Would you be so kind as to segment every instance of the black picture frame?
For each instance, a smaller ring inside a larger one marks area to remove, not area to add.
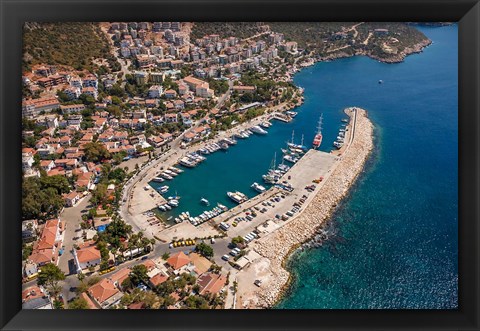
[[[49,0],[27,1],[1,0],[1,62],[0,161],[0,243],[1,247],[0,300],[1,327],[5,330],[127,330],[193,329],[198,330],[225,329],[407,329],[479,330],[480,257],[479,252],[479,150],[480,130],[479,121],[480,3],[471,0],[367,1],[341,0],[337,1],[233,0],[159,0],[151,1],[79,0],[69,1]],[[137,21],[141,20],[214,21],[408,21],[416,22],[459,21],[459,240],[459,310],[265,310],[163,311],[116,311],[112,310],[82,311],[56,310],[52,311],[22,310],[20,297],[21,287],[21,239],[20,235],[21,187],[21,77],[22,24],[29,21]]]

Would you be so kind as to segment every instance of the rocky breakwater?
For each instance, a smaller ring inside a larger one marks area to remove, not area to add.
[[[355,121],[353,137],[348,147],[333,166],[329,175],[324,179],[323,184],[311,202],[300,215],[274,232],[258,241],[255,250],[270,261],[269,268],[273,275],[273,280],[263,285],[257,293],[258,297],[257,308],[264,308],[271,307],[280,297],[289,280],[290,274],[284,269],[284,261],[294,249],[314,236],[318,228],[327,221],[338,204],[345,195],[363,169],[366,161],[373,148],[373,126],[365,110],[356,107],[356,117],[352,108],[348,108],[344,111]]]

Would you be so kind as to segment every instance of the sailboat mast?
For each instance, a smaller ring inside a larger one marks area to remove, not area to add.
[[[318,125],[317,128],[318,129],[317,134],[321,134],[322,127],[323,113],[322,113],[319,119]]]

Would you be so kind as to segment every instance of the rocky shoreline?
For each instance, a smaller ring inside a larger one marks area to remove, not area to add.
[[[420,53],[433,42],[429,39],[425,39],[420,42],[411,46],[412,47],[407,47],[402,51],[397,54],[392,54],[392,56],[387,58],[378,56],[362,50],[357,50],[352,54],[343,51],[324,56],[313,59],[317,62],[328,61],[356,56],[367,56],[373,59],[381,62],[390,64],[403,62],[407,56],[413,54]]]
[[[274,305],[281,297],[290,282],[290,274],[285,268],[285,262],[293,251],[301,244],[311,239],[319,228],[329,219],[336,207],[347,193],[359,174],[363,171],[364,165],[373,148],[373,126],[365,110],[357,108],[354,140],[352,142],[340,157],[340,159],[325,180],[323,186],[311,202],[299,216],[276,231],[258,241],[255,248],[256,252],[271,262],[269,268],[273,275],[275,280],[263,285],[257,293],[258,299],[255,308],[268,308]],[[353,115],[350,107],[345,111],[349,116]]]

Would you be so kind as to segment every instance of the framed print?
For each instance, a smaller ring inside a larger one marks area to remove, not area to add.
[[[308,329],[409,328],[478,329],[478,248],[479,4],[475,2],[330,2],[110,1],[24,2],[2,1],[2,183],[1,221],[2,247],[2,328],[6,330],[65,329]]]

